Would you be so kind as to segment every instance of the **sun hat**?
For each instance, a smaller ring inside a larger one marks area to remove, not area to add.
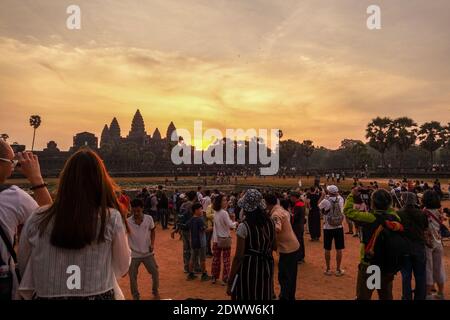
[[[327,186],[327,191],[331,194],[337,194],[339,191],[338,187],[334,185],[331,185]]]
[[[247,212],[251,212],[257,209],[257,208],[261,209],[265,209],[266,207],[262,194],[257,190],[255,189],[248,189],[244,195],[238,202],[238,206],[242,208],[243,210]]]

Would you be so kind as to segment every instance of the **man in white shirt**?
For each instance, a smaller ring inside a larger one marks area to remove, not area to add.
[[[10,244],[14,246],[14,240],[19,226],[24,224],[34,210],[41,206],[47,205],[52,203],[51,197],[42,178],[39,164],[37,156],[27,152],[20,152],[16,155],[7,142],[0,138],[0,191],[0,221],[0,226],[3,230]],[[6,185],[6,181],[15,169],[22,173],[29,181],[34,193],[34,199],[27,193],[18,187],[13,185]],[[15,265],[11,256],[1,238],[0,239],[0,252],[1,260],[9,264],[10,270],[15,270]],[[18,281],[13,271],[13,284],[12,297],[15,297],[15,292],[18,285]]]
[[[204,195],[201,202],[202,208],[204,213],[206,213],[207,209],[211,204],[210,190],[206,190],[205,193],[205,197]]]
[[[328,195],[322,192],[321,202],[319,200],[319,208],[324,216],[324,222],[323,226],[324,234],[324,244],[326,267],[326,271],[324,272],[327,276],[333,274],[330,267],[330,263],[332,244],[334,239],[336,253],[336,269],[335,276],[342,276],[345,272],[341,269],[342,255],[342,251],[345,247],[344,240],[344,232],[342,224],[344,220],[343,210],[344,204],[344,199],[339,194],[338,188],[334,185],[327,186]]]
[[[128,239],[131,252],[131,262],[129,272],[131,292],[134,300],[140,300],[140,294],[138,290],[137,280],[138,270],[141,263],[145,266],[146,270],[152,275],[152,292],[155,298],[159,300],[159,273],[153,250],[154,250],[155,236],[155,225],[153,219],[150,215],[144,215],[143,210],[143,202],[139,199],[135,199],[131,201],[131,206],[132,216],[128,220],[130,231],[128,235]]]
[[[202,203],[203,198],[202,187],[200,186],[198,186],[197,190],[197,194],[198,202],[201,203]]]

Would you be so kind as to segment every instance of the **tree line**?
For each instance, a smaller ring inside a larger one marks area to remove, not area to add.
[[[405,168],[424,168],[428,170],[434,166],[438,169],[444,167],[448,172],[450,164],[450,123],[443,125],[437,121],[431,121],[418,125],[413,119],[406,117],[392,119],[388,117],[376,117],[367,124],[365,135],[366,141],[351,139],[343,139],[338,150],[332,150],[322,147],[315,147],[310,139],[300,142],[289,139],[280,141],[280,165],[285,169],[295,168],[310,169],[323,169],[344,168],[356,170],[368,167],[378,169],[395,167],[401,170]]]

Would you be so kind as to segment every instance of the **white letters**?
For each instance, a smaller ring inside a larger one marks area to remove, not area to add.
[[[377,289],[377,290],[381,289],[381,271],[378,265],[371,265],[367,268],[366,272],[367,274],[371,274],[367,279],[366,284],[368,289],[372,290]]]
[[[370,5],[367,9],[367,14],[371,14],[370,15],[367,19],[367,28],[370,30],[380,30],[381,28],[381,8],[377,5]]]
[[[67,7],[66,12],[66,13],[71,15],[66,19],[66,25],[69,30],[80,30],[81,28],[81,10],[79,6],[77,5],[71,5]]]
[[[79,266],[75,265],[70,265],[66,270],[66,274],[71,274],[68,278],[66,282],[67,288],[70,290],[77,289],[81,289],[81,271]]]

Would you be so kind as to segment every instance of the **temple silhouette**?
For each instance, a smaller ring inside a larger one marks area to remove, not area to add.
[[[67,151],[61,151],[58,147],[56,142],[52,140],[47,143],[47,147],[41,151],[35,151],[39,157],[42,171],[47,175],[56,175],[60,172],[69,156],[81,148],[90,148],[100,154],[109,170],[115,172],[136,172],[159,171],[169,173],[173,173],[174,169],[170,159],[170,154],[171,148],[177,143],[171,141],[172,134],[177,131],[173,122],[170,122],[165,133],[165,137],[162,137],[160,130],[156,127],[152,135],[148,134],[145,127],[145,122],[139,109],[136,110],[132,121],[131,128],[127,136],[123,137],[119,123],[116,117],[113,118],[109,126],[105,124],[101,133],[100,141],[94,133],[86,132],[77,133],[73,138],[73,146]],[[24,150],[26,146],[16,145],[14,147],[17,151]]]

